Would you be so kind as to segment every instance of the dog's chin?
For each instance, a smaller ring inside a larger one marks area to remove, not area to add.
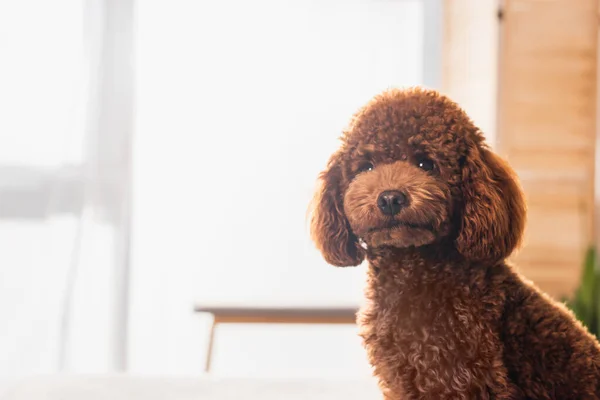
[[[400,248],[411,247],[411,246],[418,247],[432,243],[436,237],[432,229],[427,227],[411,226],[401,224],[393,227],[377,229],[372,229],[360,237],[371,247],[391,246]]]

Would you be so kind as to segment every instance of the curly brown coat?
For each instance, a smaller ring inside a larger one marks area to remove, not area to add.
[[[355,266],[368,259],[367,305],[358,313],[362,338],[386,399],[600,399],[600,345],[563,305],[554,301],[521,276],[506,262],[506,258],[519,246],[525,222],[525,203],[514,172],[485,145],[482,133],[455,103],[434,91],[415,88],[408,90],[391,90],[377,96],[357,113],[342,137],[342,144],[320,176],[322,187],[315,195],[311,223],[311,235],[326,260],[335,266]]]

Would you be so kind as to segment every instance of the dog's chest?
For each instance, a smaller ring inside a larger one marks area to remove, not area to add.
[[[493,350],[486,346],[488,328],[479,311],[476,298],[465,294],[462,290],[442,282],[425,280],[417,281],[395,276],[386,280],[378,276],[372,276],[367,291],[367,304],[361,311],[359,320],[363,339],[376,373],[394,392],[403,391],[426,393],[441,396],[449,395],[448,391],[456,389],[463,390],[471,383],[475,374],[482,373],[473,369],[474,361],[492,357]],[[398,387],[400,381],[403,387]]]
[[[453,355],[458,350],[467,350],[468,344],[476,334],[478,324],[482,322],[476,320],[471,301],[467,301],[450,293],[446,293],[441,289],[432,289],[433,293],[410,291],[400,296],[396,293],[389,296],[383,295],[369,300],[368,304],[362,310],[361,314],[365,319],[360,322],[368,327],[377,338],[379,345],[393,346],[406,356],[408,362],[412,353],[419,353],[420,360],[424,357],[432,361],[453,358],[450,354],[444,354],[446,350],[450,350]]]

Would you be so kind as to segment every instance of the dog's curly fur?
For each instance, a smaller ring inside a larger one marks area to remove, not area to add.
[[[554,301],[517,273],[505,260],[519,246],[525,222],[525,206],[520,187],[512,170],[485,145],[483,135],[455,103],[434,91],[414,88],[407,90],[390,90],[377,96],[357,113],[342,137],[342,144],[320,176],[322,186],[314,197],[310,233],[326,260],[335,266],[355,266],[368,259],[367,305],[358,313],[362,338],[386,399],[600,399],[600,345],[564,306]],[[404,195],[401,211],[394,216],[384,215],[376,203],[380,192],[397,190]]]

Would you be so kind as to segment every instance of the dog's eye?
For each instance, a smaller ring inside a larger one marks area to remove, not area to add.
[[[369,162],[364,162],[366,163],[363,163],[358,167],[357,172],[358,173],[369,171],[373,170],[374,166],[373,164]]]
[[[421,157],[417,159],[417,166],[421,169],[428,172],[431,171],[435,168],[435,165],[433,161],[429,159],[424,157]]]

